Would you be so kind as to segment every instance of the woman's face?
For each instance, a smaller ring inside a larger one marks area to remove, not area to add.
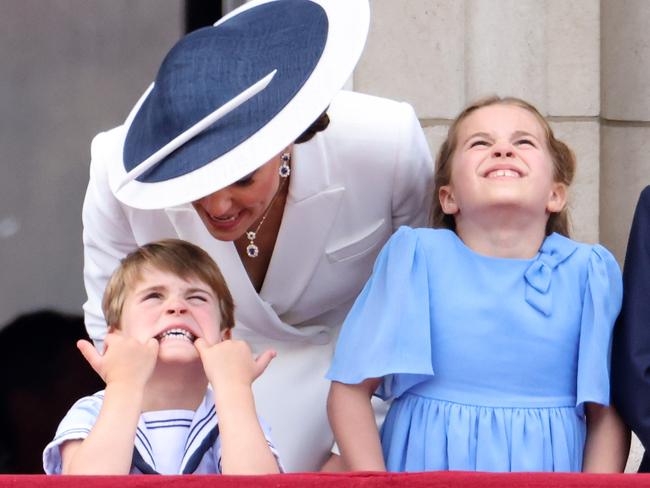
[[[193,202],[194,207],[208,230],[213,237],[222,241],[234,241],[246,233],[262,216],[270,204],[278,189],[280,179],[278,171],[281,164],[281,152],[252,173],[229,186]]]

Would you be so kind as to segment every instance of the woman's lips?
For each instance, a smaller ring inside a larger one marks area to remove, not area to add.
[[[207,212],[205,212],[207,219],[212,227],[218,230],[227,231],[237,227],[241,220],[242,213],[241,211],[233,215],[225,216],[214,216]]]

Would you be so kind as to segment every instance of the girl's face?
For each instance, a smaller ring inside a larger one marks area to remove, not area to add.
[[[566,201],[566,186],[554,181],[554,165],[547,146],[545,131],[535,116],[527,110],[516,105],[496,104],[478,109],[469,115],[460,125],[457,132],[457,147],[452,157],[450,183],[442,187],[438,195],[444,212],[455,217],[457,225],[462,219],[479,218],[487,211],[494,210],[517,209],[532,218],[538,218],[545,226],[549,213],[561,211]]]
[[[214,238],[223,241],[233,241],[239,238],[259,220],[267,209],[278,189],[280,183],[279,168],[281,164],[281,153],[250,174],[227,187],[193,202],[194,207],[207,229]]]

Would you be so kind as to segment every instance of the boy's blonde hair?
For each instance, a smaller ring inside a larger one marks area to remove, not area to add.
[[[218,267],[212,258],[201,248],[186,241],[175,239],[164,239],[141,246],[122,259],[120,265],[111,276],[103,296],[102,305],[103,311],[107,324],[111,327],[119,329],[121,316],[126,297],[141,278],[141,274],[146,265],[158,270],[171,273],[183,279],[196,278],[210,287],[214,293],[218,303],[221,316],[221,330],[231,329],[234,325],[234,306],[232,296]]]
[[[568,188],[572,181],[575,173],[576,162],[574,154],[565,143],[555,138],[553,131],[547,121],[534,106],[523,100],[513,97],[504,97],[492,96],[477,101],[462,111],[449,128],[447,138],[440,148],[436,160],[436,168],[434,180],[434,188],[430,223],[433,228],[446,228],[455,231],[456,227],[454,217],[443,212],[439,198],[439,194],[441,187],[448,185],[451,179],[451,162],[458,143],[458,130],[462,122],[475,111],[481,108],[494,105],[510,105],[522,108],[533,114],[544,130],[546,138],[546,143],[552,159],[554,168],[554,181],[565,184]],[[568,237],[570,233],[570,223],[567,205],[561,211],[550,215],[546,227],[546,235],[556,232]]]

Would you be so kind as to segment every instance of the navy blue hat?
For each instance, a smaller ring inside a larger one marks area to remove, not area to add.
[[[121,161],[110,167],[109,178],[112,191],[123,202],[133,207],[147,209],[168,207],[194,201],[233,183],[258,168],[295,140],[326,108],[350,75],[362,51],[367,33],[369,17],[367,0],[257,0],[246,4],[211,26],[186,35],[170,51],[163,62],[153,85],[137,104],[126,122],[127,131]]]

